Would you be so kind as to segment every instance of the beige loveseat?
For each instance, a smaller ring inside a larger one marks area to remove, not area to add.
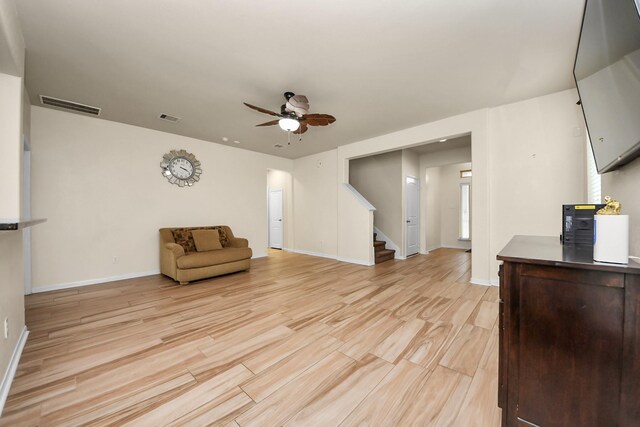
[[[182,284],[186,284],[191,281],[197,280],[249,269],[252,250],[248,246],[248,239],[236,238],[228,226],[204,226],[200,227],[160,228],[160,267],[161,273],[170,277]],[[217,233],[196,231],[196,236],[199,240],[201,252],[197,250],[193,234],[193,230],[216,230]],[[208,238],[212,235],[218,235],[219,243]],[[216,246],[220,249],[209,250],[211,245]],[[203,235],[208,239],[203,243]]]

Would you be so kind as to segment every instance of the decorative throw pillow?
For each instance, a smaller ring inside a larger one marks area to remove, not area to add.
[[[215,226],[217,227],[212,227],[217,230],[219,234],[219,238],[220,242],[224,248],[230,247],[230,241],[228,236],[224,228],[220,226]]]
[[[176,228],[171,230],[175,241],[175,242],[183,247],[185,253],[190,252],[195,252],[196,248],[192,236],[191,229],[187,228]]]
[[[215,250],[219,250],[223,248],[223,247],[220,241],[218,230],[214,229],[200,229],[196,230],[191,231],[197,252],[201,252]]]

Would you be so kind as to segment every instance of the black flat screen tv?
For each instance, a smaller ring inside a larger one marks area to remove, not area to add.
[[[581,31],[574,67],[574,75],[594,155],[596,166],[599,173],[612,171],[640,156],[640,0],[586,0]]]

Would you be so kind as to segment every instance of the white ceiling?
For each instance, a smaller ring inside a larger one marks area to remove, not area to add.
[[[512,102],[573,87],[572,71],[584,0],[456,0],[352,1],[328,0],[322,2],[203,0],[178,1],[174,0],[27,0],[17,2],[26,44],[26,84],[33,104],[40,105],[40,94],[102,107],[102,118],[202,139],[230,145],[291,158],[295,158],[472,110]],[[243,101],[278,112],[286,90],[308,96],[312,112],[333,114],[338,120],[328,127],[310,128],[301,142],[292,134],[291,146],[286,146],[287,135],[276,126],[262,129],[253,127],[272,118],[243,106]],[[156,118],[161,112],[183,118],[177,125],[163,122]],[[273,144],[285,144],[285,149],[275,149]]]

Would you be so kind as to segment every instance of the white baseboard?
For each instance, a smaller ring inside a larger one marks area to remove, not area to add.
[[[431,252],[428,250],[421,250],[418,252],[422,255],[427,255]]]
[[[367,261],[355,259],[339,257],[337,257],[336,260],[342,262],[367,266],[373,266],[374,264]]]
[[[32,293],[38,293],[72,288],[116,281],[148,276],[160,274],[160,270],[152,270],[152,271],[133,273],[122,275],[99,278],[59,284],[43,287],[32,287]]]
[[[12,382],[16,373],[20,358],[28,337],[29,332],[26,326],[24,326],[11,358],[5,374],[0,385],[0,416],[2,415],[5,403],[9,393]]]
[[[287,248],[288,249],[284,249],[284,250],[295,253],[319,257],[333,259],[337,259],[337,256],[329,254],[315,252],[297,249],[293,249]]]
[[[468,250],[471,249],[465,246],[447,245],[442,245],[441,248],[455,249],[459,249]]]
[[[489,279],[491,280],[474,278],[473,277],[470,279],[470,283],[478,285],[489,286],[498,286],[499,284],[499,280],[497,279]]]
[[[260,258],[267,257],[267,253],[266,252],[264,253],[253,254],[252,258],[250,259],[256,259]]]

